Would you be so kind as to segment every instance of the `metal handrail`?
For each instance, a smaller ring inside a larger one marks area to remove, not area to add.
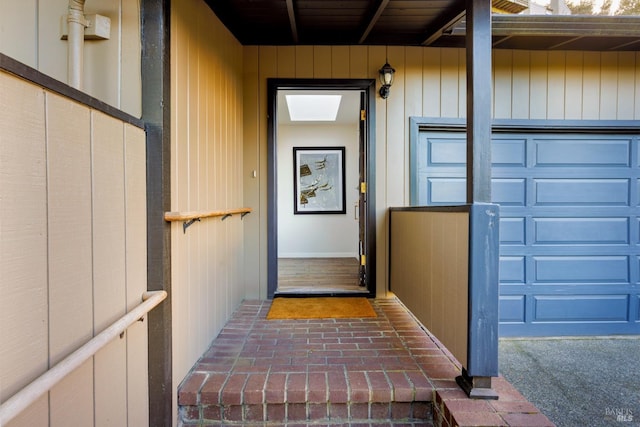
[[[14,418],[70,373],[94,355],[113,339],[121,334],[130,326],[155,307],[167,297],[167,291],[153,291],[142,294],[143,302],[86,343],[15,394],[0,406],[0,426],[4,425]]]

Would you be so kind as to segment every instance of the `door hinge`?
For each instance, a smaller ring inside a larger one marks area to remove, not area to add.
[[[367,183],[365,182],[361,182],[360,187],[360,192],[363,194],[365,194],[367,190]]]
[[[366,110],[362,110],[360,112],[361,114],[360,119],[361,121],[365,121],[366,119]]]
[[[361,261],[360,259],[361,265],[362,266],[366,266],[366,255],[361,255]]]

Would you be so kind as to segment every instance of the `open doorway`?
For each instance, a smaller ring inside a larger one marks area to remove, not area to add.
[[[375,241],[374,226],[373,186],[370,178],[373,174],[373,80],[298,80],[269,79],[268,204],[268,297],[280,295],[312,296],[325,295],[358,295],[373,296],[375,292],[373,247]],[[329,114],[329,118],[317,115]]]

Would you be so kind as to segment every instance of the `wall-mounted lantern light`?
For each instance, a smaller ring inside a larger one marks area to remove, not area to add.
[[[387,61],[384,66],[379,70],[379,77],[381,85],[379,92],[380,96],[384,99],[388,98],[390,92],[390,88],[393,83],[395,70],[390,66]]]

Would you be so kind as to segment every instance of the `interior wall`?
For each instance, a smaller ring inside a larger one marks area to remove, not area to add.
[[[359,162],[359,127],[357,123],[351,125],[278,125],[277,152],[278,166],[277,170],[278,192],[278,249],[279,257],[296,258],[323,257],[351,257],[358,258],[358,243],[359,233],[358,222],[354,218],[354,206],[358,200]],[[345,214],[294,214],[294,181],[293,147],[315,147],[345,147],[345,165],[346,178],[345,182],[346,210]]]
[[[172,1],[171,17],[171,210],[180,212],[189,211],[216,211],[244,207],[242,179],[243,175],[243,122],[242,47],[227,30],[203,1]],[[172,297],[173,335],[172,339],[174,411],[174,420],[177,387],[217,334],[245,296],[244,271],[243,224],[255,214],[250,214],[242,220],[238,214],[226,219],[210,218],[195,223],[183,233],[183,222],[173,222],[171,226]]]
[[[0,220],[2,237],[0,243],[0,398],[3,402],[139,304],[146,289],[146,167],[144,131],[16,77],[0,71]],[[148,425],[147,325],[145,321],[133,324],[121,338],[112,341],[12,421],[7,426],[68,425],[72,419],[74,425]]]
[[[376,139],[377,279],[377,296],[385,296],[387,288],[387,207],[409,206],[409,120],[410,116],[457,118],[466,116],[466,62],[464,49],[388,46],[244,46],[244,53],[244,165],[245,171],[256,171],[257,179],[245,175],[245,204],[254,208],[255,215],[245,229],[246,269],[249,297],[266,297],[267,289],[266,225],[267,139],[267,78],[378,78],[378,70],[387,60],[397,70],[389,99],[376,98]],[[495,118],[532,119],[606,119],[617,120],[640,119],[640,53],[632,52],[513,51],[509,50],[493,50],[493,112]]]
[[[141,74],[140,7],[138,0],[87,0],[85,4],[85,15],[96,13],[111,19],[111,32],[109,40],[85,40],[84,63],[84,92],[110,105],[137,117],[141,117]],[[62,82],[67,83],[67,40],[61,40],[60,19],[68,13],[68,0],[21,0],[0,2],[0,52]]]

